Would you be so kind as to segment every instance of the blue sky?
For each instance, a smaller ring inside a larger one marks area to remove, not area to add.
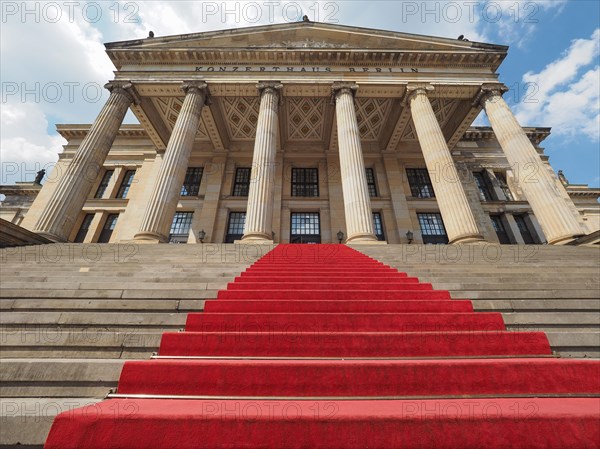
[[[311,1],[249,2],[200,2],[157,2],[147,1],[125,2],[27,2],[2,1],[1,44],[1,65],[2,93],[0,135],[0,154],[2,158],[2,183],[31,180],[38,169],[55,161],[64,141],[54,130],[57,123],[92,123],[109,94],[100,87],[112,77],[113,67],[104,53],[103,42],[146,37],[150,29],[158,36],[298,20],[301,9],[312,20],[454,38],[461,34],[471,40],[510,45],[509,55],[500,68],[501,80],[513,90],[505,95],[523,126],[552,126],[553,133],[543,144],[555,170],[562,169],[571,182],[600,186],[600,107],[599,103],[600,79],[600,7],[597,1],[516,1]],[[476,124],[487,124],[484,116],[476,119]],[[129,113],[128,122],[136,120]]]

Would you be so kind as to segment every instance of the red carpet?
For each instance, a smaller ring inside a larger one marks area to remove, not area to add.
[[[45,448],[321,448],[528,448],[600,448],[600,361],[555,359],[544,332],[507,332],[500,313],[475,313],[469,300],[453,300],[447,291],[434,291],[431,285],[392,269],[344,245],[279,245],[219,292],[217,300],[207,300],[204,312],[188,314],[185,332],[163,334],[158,359],[125,362],[116,394],[97,405],[60,414],[53,425]]]

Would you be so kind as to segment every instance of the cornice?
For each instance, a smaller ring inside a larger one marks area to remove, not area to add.
[[[85,137],[88,133],[92,125],[90,124],[75,124],[71,125],[63,124],[56,125],[56,128],[58,133],[66,139],[71,139],[81,137]],[[120,137],[141,137],[150,138],[142,125],[132,124],[130,125],[122,125],[119,130],[117,136]]]
[[[584,197],[588,197],[596,199],[600,197],[600,188],[591,188],[586,185],[570,185],[566,186],[567,193],[571,196]]]
[[[30,183],[18,183],[14,185],[0,185],[0,193],[9,196],[28,196],[37,195],[43,186],[32,182]]]
[[[256,48],[222,47],[195,49],[174,47],[169,49],[144,48],[140,49],[108,49],[107,54],[119,70],[126,64],[139,65],[168,65],[180,63],[198,65],[221,65],[225,66],[249,64],[304,65],[308,63],[334,65],[391,67],[401,65],[413,67],[455,67],[472,68],[489,67],[495,71],[499,66],[506,55],[505,51],[483,51],[475,49],[455,50],[417,50],[330,48]]]
[[[466,131],[461,140],[464,141],[493,140],[497,139],[491,127],[470,127]],[[551,132],[551,128],[545,127],[522,127],[532,143],[538,145],[549,136]]]

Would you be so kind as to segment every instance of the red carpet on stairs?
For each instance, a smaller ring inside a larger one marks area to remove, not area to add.
[[[500,313],[474,313],[471,301],[451,299],[449,295],[343,245],[278,245],[205,305],[204,313],[189,313],[184,333],[164,333],[157,358],[146,361],[127,361],[123,368],[117,392],[101,403],[59,414],[54,422],[45,447],[49,449],[152,448],[250,448],[254,449],[433,448],[538,448],[575,449],[600,447],[600,361],[591,360],[567,360],[553,357],[546,335],[541,332],[507,332]]]

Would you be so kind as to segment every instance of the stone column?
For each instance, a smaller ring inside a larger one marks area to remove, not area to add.
[[[96,180],[130,105],[134,102],[140,103],[131,83],[120,81],[112,81],[104,86],[111,92],[109,98],[91,127],[65,171],[60,177],[58,184],[34,226],[33,231],[53,240],[58,241],[66,241],[73,227]]]
[[[554,181],[544,165],[538,153],[521,127],[507,104],[502,97],[503,92],[509,89],[502,85],[484,85],[477,100],[481,102],[496,136],[504,152],[512,170],[516,172],[518,181],[541,226],[549,244],[565,244],[584,233],[576,218],[561,195]]]
[[[141,242],[154,243],[166,242],[177,205],[193,145],[198,129],[201,111],[207,100],[207,85],[203,82],[186,82],[182,87],[186,95],[169,140],[149,202],[146,208],[139,232],[134,236],[134,240]]]
[[[420,85],[414,86],[408,85],[407,90],[407,100],[410,105],[413,122],[435,193],[438,204],[448,236],[449,243],[469,243],[482,242],[483,238],[479,230],[445,139],[430,102],[427,93],[433,90],[433,85]]]
[[[273,243],[272,231],[275,171],[276,140],[278,133],[278,119],[279,91],[283,85],[276,83],[260,83],[257,87],[261,94],[259,114],[256,132],[251,176],[244,233],[241,242],[246,243]]]
[[[341,176],[347,232],[346,243],[379,243],[374,233],[372,212],[366,177],[360,137],[354,103],[354,91],[359,87],[356,85],[339,83],[333,86],[332,91],[335,101]]]

